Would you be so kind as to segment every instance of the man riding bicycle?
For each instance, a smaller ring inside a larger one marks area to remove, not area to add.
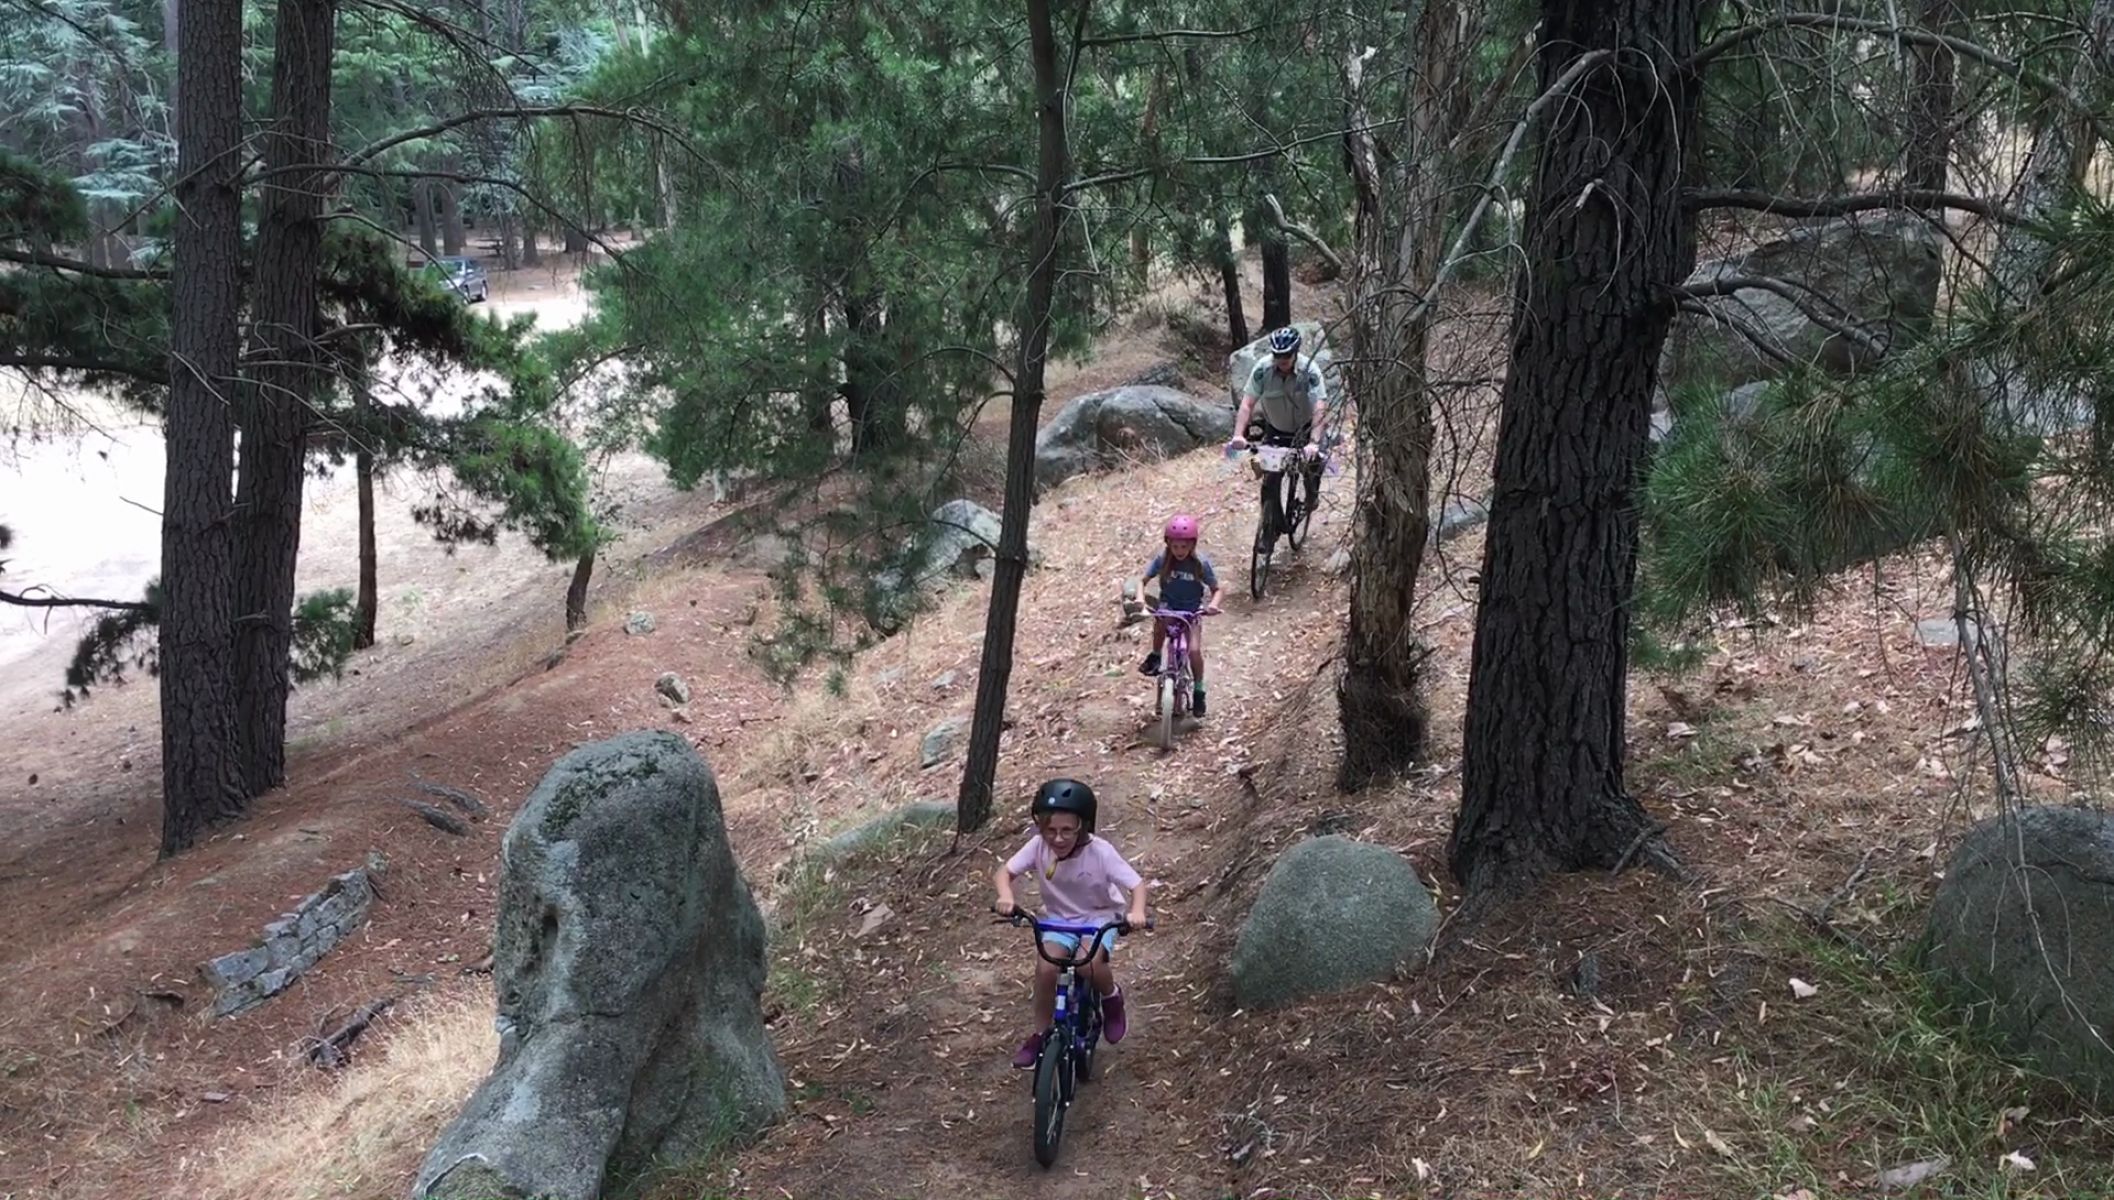
[[[1302,338],[1297,329],[1288,326],[1271,334],[1268,340],[1270,357],[1258,362],[1251,371],[1240,402],[1230,448],[1237,451],[1246,448],[1250,423],[1260,403],[1264,445],[1302,447],[1302,456],[1314,464],[1306,472],[1310,497],[1318,494],[1319,474],[1318,463],[1320,430],[1324,429],[1328,400],[1325,380],[1310,358],[1299,355]]]

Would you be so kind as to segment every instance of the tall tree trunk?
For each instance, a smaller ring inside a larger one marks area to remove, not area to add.
[[[452,182],[440,182],[439,187],[439,202],[443,251],[448,256],[463,255],[467,240],[467,234],[461,206],[460,185]],[[461,165],[459,158],[451,155],[444,162],[444,170],[459,172]]]
[[[1415,593],[1428,536],[1433,418],[1426,351],[1435,311],[1430,299],[1443,257],[1453,178],[1448,152],[1466,121],[1471,80],[1460,70],[1467,58],[1460,0],[1426,0],[1411,35],[1421,61],[1410,77],[1406,131],[1395,166],[1383,181],[1362,100],[1362,60],[1355,48],[1347,58],[1349,153],[1357,202],[1349,383],[1360,410],[1360,464],[1344,667],[1337,691],[1344,746],[1338,785],[1353,790],[1403,770],[1424,754],[1428,729],[1419,672],[1426,655],[1413,624]]]
[[[1284,234],[1262,209],[1258,208],[1250,214],[1249,225],[1259,236],[1262,270],[1262,323],[1265,330],[1274,330],[1292,324],[1291,283],[1289,247]]]
[[[1513,308],[1511,356],[1501,403],[1492,510],[1483,561],[1466,720],[1462,803],[1449,848],[1452,870],[1472,894],[1505,891],[1550,870],[1613,866],[1635,847],[1670,862],[1624,782],[1624,730],[1629,610],[1637,557],[1638,501],[1658,359],[1674,309],[1669,293],[1693,268],[1695,231],[1679,205],[1684,151],[1695,133],[1696,81],[1677,66],[1696,49],[1699,0],[1543,0],[1539,63],[1544,91],[1588,53],[1598,59],[1544,118],[1525,224],[1526,266]]]
[[[178,177],[173,190],[184,219],[175,223],[171,291],[170,383],[164,419],[166,460],[162,536],[162,600],[158,631],[164,815],[160,849],[164,857],[190,847],[211,827],[242,814],[246,801],[234,739],[233,618],[233,405],[237,384],[240,278],[241,0],[185,0],[179,35]]]
[[[253,796],[284,784],[286,760],[286,710],[291,687],[292,622],[300,532],[307,429],[322,378],[316,340],[324,192],[329,188],[331,76],[336,0],[278,0],[273,71],[273,117],[265,138],[266,182],[261,186],[259,231],[256,250],[255,355],[245,395],[238,501],[244,535],[238,556],[236,647],[238,718],[247,787]]]
[[[1039,130],[1036,222],[1028,262],[1030,268],[1020,330],[1019,364],[1010,414],[1007,469],[999,546],[981,653],[976,697],[965,767],[957,802],[957,828],[965,833],[979,828],[990,818],[1012,660],[1019,597],[1027,565],[1027,546],[1035,464],[1034,446],[1045,389],[1045,375],[1063,230],[1070,208],[1065,102],[1051,17],[1051,0],[1026,0]]]
[[[166,108],[173,121],[178,105],[180,81],[180,0],[161,0],[161,13],[163,21],[163,48],[170,67],[168,90],[166,98]],[[174,138],[180,137],[176,128],[166,130]]]
[[[521,256],[521,265],[525,267],[536,267],[542,265],[537,229],[533,221],[525,217],[520,220]]]
[[[587,621],[587,595],[597,551],[589,550],[578,559],[566,593],[565,602],[565,624],[568,635],[584,627]]]
[[[840,391],[845,400],[851,435],[851,454],[854,459],[865,458],[900,444],[904,431],[899,382],[886,345],[886,323],[881,298],[853,291],[845,295],[842,304],[847,330],[844,353],[845,380]]]
[[[1217,263],[1222,286],[1230,341],[1235,348],[1244,347],[1250,340],[1250,333],[1244,311],[1239,258],[1232,245],[1230,223],[1221,218],[1217,226]]]
[[[368,419],[372,406],[365,348],[357,348],[355,352],[356,374],[353,380],[355,412],[358,577],[355,613],[354,649],[366,649],[375,645],[378,614],[378,556],[375,521],[373,433]]]
[[[415,219],[420,246],[429,261],[440,256],[439,226],[436,211],[435,191],[439,185],[433,180],[417,180],[412,183]]]
[[[1907,46],[1909,65],[1908,125],[1904,185],[1911,189],[1943,191],[1948,185],[1957,72],[1955,53],[1949,48],[1918,43]],[[1918,0],[1918,24],[1935,33],[1951,33],[1956,0]]]

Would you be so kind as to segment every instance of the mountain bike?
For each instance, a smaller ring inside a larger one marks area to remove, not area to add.
[[[1251,556],[1251,596],[1260,601],[1266,594],[1268,577],[1278,539],[1282,536],[1296,553],[1302,546],[1318,499],[1322,463],[1294,470],[1304,445],[1303,434],[1290,438],[1273,434],[1259,422],[1251,424],[1247,432],[1247,450],[1261,482],[1261,509]]]
[[[1167,631],[1159,669],[1155,676],[1158,707],[1159,741],[1164,749],[1173,750],[1178,721],[1187,714],[1194,685],[1193,668],[1190,661],[1190,631],[1192,624],[1217,611],[1209,609],[1194,612],[1155,608],[1151,615],[1165,622]]]
[[[1032,928],[1037,956],[1059,967],[1052,1024],[1045,1033],[1033,1074],[1033,1142],[1036,1161],[1045,1168],[1053,1164],[1063,1131],[1066,1111],[1075,1100],[1077,1083],[1092,1080],[1094,1058],[1102,1030],[1101,996],[1081,978],[1078,969],[1090,962],[1110,933],[1127,934],[1134,928],[1122,918],[1100,926],[1070,924],[1046,921],[1017,910],[1000,921]],[[1083,940],[1068,959],[1055,958],[1044,948],[1043,933],[1073,934]],[[1149,919],[1144,928],[1155,927]]]

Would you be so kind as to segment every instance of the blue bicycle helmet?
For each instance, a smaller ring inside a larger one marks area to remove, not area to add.
[[[1290,327],[1286,327],[1273,332],[1268,338],[1268,348],[1272,355],[1285,355],[1297,353],[1300,348],[1302,339],[1297,329]]]

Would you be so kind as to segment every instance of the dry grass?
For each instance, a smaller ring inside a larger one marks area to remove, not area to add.
[[[468,987],[407,1005],[393,1017],[386,1038],[351,1069],[301,1095],[284,1097],[258,1122],[235,1126],[205,1166],[194,1194],[206,1200],[399,1200],[419,1161],[489,1069],[498,1049],[489,987]]]

